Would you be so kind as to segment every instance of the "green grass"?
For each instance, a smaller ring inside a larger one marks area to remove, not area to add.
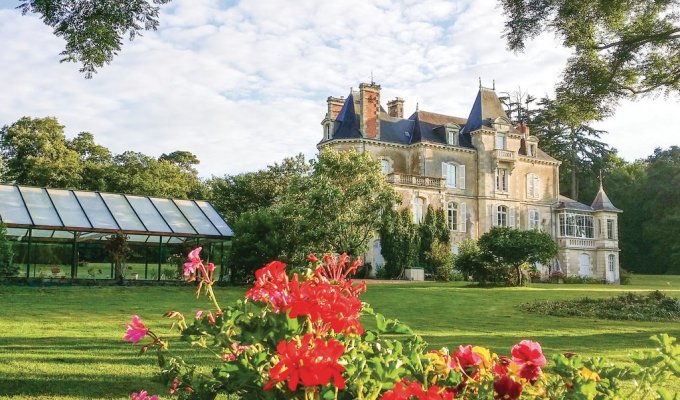
[[[136,347],[122,341],[125,324],[132,314],[139,314],[148,325],[161,333],[168,333],[169,322],[159,316],[171,308],[192,315],[197,310],[210,308],[206,298],[196,299],[191,287],[112,287],[98,288],[60,287],[42,288],[0,286],[0,399],[126,399],[130,392],[143,388],[165,396],[166,389],[150,379],[157,369],[153,355],[136,356]],[[648,336],[663,332],[680,337],[680,325],[675,323],[612,321],[589,318],[557,317],[523,313],[516,306],[523,302],[612,296],[627,291],[663,290],[668,295],[680,298],[680,276],[634,276],[632,286],[566,285],[537,284],[524,288],[467,288],[464,283],[429,283],[371,284],[363,298],[379,312],[407,323],[434,347],[472,343],[491,347],[494,351],[507,354],[512,345],[525,337],[540,341],[548,354],[569,351],[621,360],[631,351],[649,345]],[[245,288],[218,288],[217,295],[223,304],[243,295]],[[195,357],[193,352],[182,350],[181,355]],[[185,349],[172,343],[171,349]]]

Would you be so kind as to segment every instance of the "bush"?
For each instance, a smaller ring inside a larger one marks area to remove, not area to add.
[[[13,261],[14,253],[13,245],[7,236],[7,232],[4,224],[0,223],[0,277],[12,277],[18,275],[19,270],[18,266],[14,265]]]
[[[623,285],[629,285],[632,283],[632,279],[633,273],[623,268],[620,268],[620,284]]]
[[[521,304],[519,308],[525,311],[556,316],[566,316],[589,317],[616,320],[661,321],[680,321],[680,300],[667,296],[658,290],[647,294],[626,293],[612,298],[597,299],[585,298],[575,300],[553,301]]]
[[[425,253],[425,258],[430,266],[434,269],[433,274],[436,281],[448,281],[452,280],[453,270],[453,255],[448,244],[435,239],[432,243],[429,251]]]
[[[591,277],[585,277],[577,275],[571,275],[563,277],[563,283],[568,284],[602,284],[606,282],[602,279]]]

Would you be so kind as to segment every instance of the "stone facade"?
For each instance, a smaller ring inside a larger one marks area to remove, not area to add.
[[[381,162],[386,178],[401,196],[402,206],[410,208],[416,221],[424,216],[428,206],[445,209],[451,233],[451,248],[456,253],[459,242],[469,238],[476,239],[496,225],[525,229],[539,229],[554,236],[560,250],[559,258],[548,266],[538,266],[544,275],[559,270],[569,275],[587,276],[612,282],[619,282],[617,216],[620,211],[613,206],[602,189],[590,207],[559,195],[559,162],[542,151],[536,137],[530,135],[528,127],[521,125],[514,126],[507,116],[494,90],[480,87],[468,119],[416,110],[407,120],[403,118],[403,99],[397,98],[387,103],[389,112],[380,105],[380,85],[360,84],[359,91],[351,91],[347,98],[328,97],[328,111],[322,122],[324,136],[317,148],[329,147],[339,151],[351,149],[367,153]],[[365,259],[375,265],[382,264],[379,241],[376,237]]]

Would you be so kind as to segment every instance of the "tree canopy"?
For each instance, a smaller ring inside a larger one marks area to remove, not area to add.
[[[172,0],[68,0],[25,0],[19,2],[18,8],[23,14],[34,13],[39,15],[44,23],[54,29],[53,33],[67,41],[61,62],[73,62],[82,64],[80,70],[87,78],[91,78],[97,69],[111,62],[113,58],[120,51],[125,36],[131,40],[146,30],[156,30],[158,26],[159,6],[167,3]]]
[[[610,113],[621,99],[652,93],[680,93],[680,0],[666,0],[660,1],[638,0],[500,0],[506,17],[505,31],[508,47],[515,51],[523,51],[529,40],[545,32],[553,32],[561,39],[564,46],[574,50],[566,65],[562,81],[557,88],[558,100],[568,103],[577,109],[576,115],[582,117],[585,121],[599,118]]]

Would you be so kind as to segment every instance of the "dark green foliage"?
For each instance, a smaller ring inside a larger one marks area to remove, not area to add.
[[[109,254],[114,265],[114,278],[120,283],[124,282],[125,276],[124,264],[131,251],[128,243],[128,239],[127,235],[118,233],[107,238],[106,247],[107,251]]]
[[[431,266],[434,278],[438,281],[449,281],[453,280],[453,256],[448,242],[443,242],[436,239],[430,246],[430,250],[425,253],[425,258],[429,266]]]
[[[505,227],[493,227],[490,231],[484,234],[478,241],[481,257],[484,262],[485,266],[479,276],[483,278],[491,277],[491,281],[499,283],[504,281],[508,284],[520,286],[524,283],[523,276],[528,273],[527,267],[536,263],[547,263],[558,254],[557,245],[549,234],[536,230],[529,230],[523,231]],[[479,283],[485,283],[485,279]]]
[[[549,301],[534,303],[526,303],[519,305],[520,309],[529,312],[563,317],[568,316],[608,319],[614,320],[659,321],[680,321],[680,301],[674,297],[670,297],[657,290],[644,295],[643,294],[629,293],[610,298],[593,299],[587,297],[575,300]]]
[[[426,273],[435,274],[437,267],[430,259],[427,255],[433,248],[434,242],[444,243],[448,243],[450,238],[450,232],[442,209],[435,210],[432,206],[428,206],[426,214],[422,223],[417,226],[420,244],[418,254],[418,263],[424,268]]]
[[[620,99],[632,98],[649,93],[676,93],[680,91],[680,15],[677,11],[680,3],[676,0],[660,1],[606,0],[500,0],[506,17],[505,34],[509,49],[521,52],[528,41],[547,31],[553,31],[562,41],[564,46],[573,49],[573,55],[567,62],[562,81],[557,87],[558,99],[575,108],[575,115],[586,121],[601,117],[611,112]]]
[[[405,268],[413,267],[417,261],[418,255],[418,251],[420,246],[419,241],[418,228],[413,221],[411,213],[407,208],[400,211],[396,211],[390,208],[384,211],[380,231],[381,253],[385,261],[384,270],[384,277],[389,278],[393,278],[401,276]]]
[[[52,0],[21,1],[18,7],[24,14],[31,13],[39,14],[43,22],[54,29],[53,33],[58,37],[62,37],[66,42],[65,50],[60,54],[64,57],[61,62],[76,62],[82,65],[80,71],[84,73],[86,78],[91,78],[97,69],[111,62],[113,58],[120,50],[125,36],[132,40],[146,30],[156,30],[158,26],[159,5],[165,4],[172,0],[99,0],[95,1],[81,0],[70,1]]]
[[[4,224],[0,221],[0,277],[9,277],[17,275],[19,271],[19,267],[13,263],[13,259],[14,255],[14,251],[12,243],[8,238],[6,229]]]

